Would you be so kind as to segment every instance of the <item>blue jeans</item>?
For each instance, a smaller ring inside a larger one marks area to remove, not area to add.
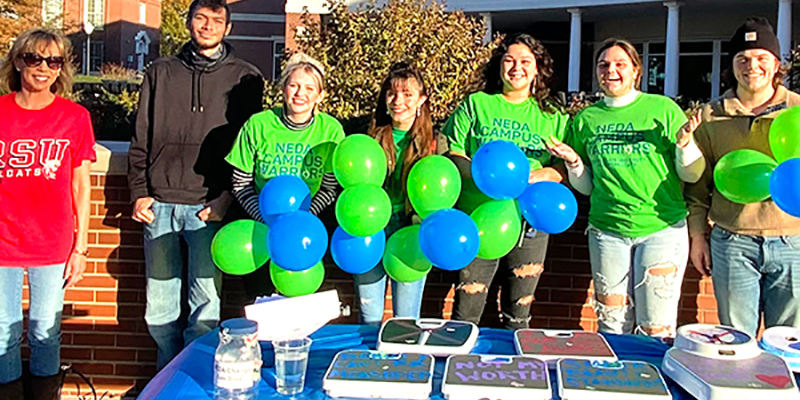
[[[65,264],[27,268],[28,274],[30,298],[28,336],[29,345],[31,349],[30,362],[30,371],[33,375],[43,377],[55,375],[59,372],[60,362],[61,321],[64,295],[63,289]],[[20,349],[23,338],[23,322],[22,295],[24,268],[0,267],[0,325],[0,384],[5,384],[19,379],[22,374],[22,365]]]
[[[204,205],[188,205],[156,202],[151,206],[155,216],[154,222],[144,226],[144,249],[146,265],[146,282],[147,301],[145,319],[150,333],[157,345],[157,366],[160,370],[191,341],[215,328],[220,318],[220,292],[222,275],[213,262],[210,251],[212,239],[223,224],[216,222],[203,222],[196,216]],[[185,325],[181,320],[181,296],[185,291],[188,302],[188,315]],[[184,260],[181,239],[186,243],[188,260]]]
[[[755,337],[759,327],[760,315],[763,310],[765,327],[780,326],[800,327],[800,235],[788,236],[753,236],[736,234],[717,226],[711,232],[712,277],[720,322],[724,325],[733,326],[746,332]]]
[[[677,317],[682,281],[688,260],[689,246],[686,222],[683,220],[663,230],[643,237],[630,238],[603,231],[593,227],[588,227],[590,257],[595,293],[594,308],[598,318],[598,331],[621,334],[634,332],[657,336],[674,336],[677,323]]]
[[[369,272],[353,275],[356,288],[356,294],[360,303],[360,312],[359,319],[360,323],[379,326],[382,322],[383,317],[387,275],[381,262]],[[401,283],[391,280],[392,288],[392,303],[394,316],[419,319],[426,277],[420,280],[409,283]],[[387,239],[395,232],[404,226],[404,216],[395,213],[385,229]]]

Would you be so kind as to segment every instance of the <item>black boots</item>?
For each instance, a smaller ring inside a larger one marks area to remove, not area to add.
[[[61,400],[61,394],[62,374],[57,374],[55,375],[46,377],[30,376],[30,387],[26,388],[26,400]]]
[[[20,379],[6,384],[0,384],[0,400],[24,400],[23,389],[23,382],[21,378]]]

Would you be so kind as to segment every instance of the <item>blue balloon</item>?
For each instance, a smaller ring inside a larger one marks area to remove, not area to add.
[[[432,264],[442,269],[452,271],[464,268],[476,258],[480,247],[480,240],[479,231],[474,221],[464,212],[454,209],[444,209],[435,212],[422,221],[419,233],[419,242],[421,251]]]
[[[372,236],[362,237],[355,237],[348,234],[340,227],[337,227],[331,239],[331,251],[334,262],[344,271],[353,274],[361,274],[372,270],[381,260],[383,256],[386,242],[385,230],[382,230]]]
[[[800,158],[794,158],[782,162],[772,173],[770,180],[770,192],[772,199],[777,205],[782,210],[788,214],[800,218]]]
[[[270,254],[273,262],[285,269],[291,271],[302,271],[312,267],[321,261],[327,249],[328,243],[328,236],[326,228],[319,218],[306,211],[297,211],[283,215],[276,219],[269,232],[268,241],[271,250]]]
[[[279,216],[296,211],[309,211],[311,195],[307,184],[299,177],[292,175],[281,175],[271,179],[263,186],[259,195],[259,210],[264,220],[270,228]]]
[[[513,142],[503,141],[493,141],[481,146],[473,156],[471,168],[473,179],[477,187],[485,194],[492,198],[500,200],[509,199],[514,199],[520,196],[527,186],[530,172],[530,164],[524,153]]]
[[[550,234],[557,234],[565,231],[573,224],[577,216],[577,201],[573,193],[565,186],[556,182],[545,181],[529,185],[519,198],[518,203],[523,216],[534,229]]]

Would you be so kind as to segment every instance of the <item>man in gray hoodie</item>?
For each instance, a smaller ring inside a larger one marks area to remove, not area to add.
[[[149,331],[158,346],[157,365],[160,370],[189,343],[215,327],[219,321],[221,274],[212,261],[210,250],[212,240],[233,200],[230,193],[231,169],[224,160],[244,122],[253,114],[261,110],[263,81],[259,71],[252,65],[235,57],[231,46],[222,40],[232,30],[230,10],[225,0],[193,0],[186,22],[192,38],[177,56],[157,59],[148,70],[142,84],[135,134],[129,152],[129,184],[134,204],[133,219],[144,224],[144,247],[147,283],[147,304],[145,317]],[[181,294],[185,293],[189,304],[182,307]],[[188,317],[182,321],[181,309],[188,309]]]

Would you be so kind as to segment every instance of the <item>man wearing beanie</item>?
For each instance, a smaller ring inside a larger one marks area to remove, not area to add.
[[[712,275],[720,323],[737,328],[755,336],[763,313],[765,326],[800,326],[800,265],[800,220],[781,211],[771,199],[749,204],[738,204],[727,199],[714,187],[713,174],[716,163],[729,152],[749,148],[772,156],[768,139],[770,126],[775,117],[789,107],[800,105],[800,96],[787,90],[782,84],[784,73],[781,66],[779,41],[765,18],[748,18],[730,40],[732,60],[726,73],[731,88],[718,99],[704,106],[702,113],[703,121],[695,133],[695,139],[707,162],[707,167],[701,180],[684,188],[690,214],[688,219],[691,242],[690,259],[702,275]]]
[[[177,55],[158,59],[149,67],[142,84],[135,130],[129,153],[129,185],[134,208],[132,218],[144,225],[144,251],[146,267],[146,304],[145,319],[150,333],[157,345],[157,369],[161,369],[191,341],[216,327],[220,317],[221,274],[211,258],[211,242],[231,204],[231,169],[224,160],[245,121],[261,109],[263,81],[259,72],[254,66],[234,56],[232,47],[223,40],[232,28],[230,9],[225,0],[194,0],[189,7],[186,25],[192,37]],[[182,318],[182,309],[189,310]]]

